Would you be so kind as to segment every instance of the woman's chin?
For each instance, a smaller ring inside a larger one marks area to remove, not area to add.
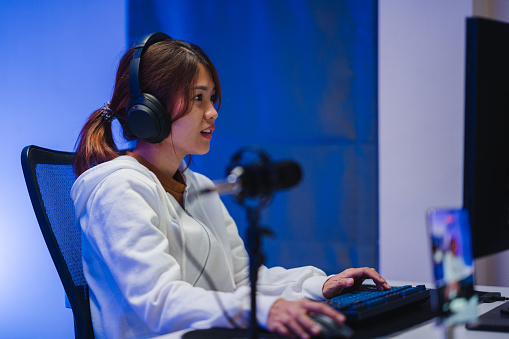
[[[201,150],[197,150],[194,152],[190,154],[194,155],[203,155],[207,154],[210,150],[210,145],[209,147],[200,149]]]

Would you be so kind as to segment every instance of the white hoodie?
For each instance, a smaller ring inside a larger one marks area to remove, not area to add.
[[[121,156],[113,160],[96,166],[82,174],[73,185],[71,194],[82,231],[83,264],[84,272],[90,291],[90,302],[93,325],[96,338],[147,338],[183,329],[219,327],[246,327],[249,322],[250,298],[248,256],[235,224],[217,194],[199,196],[195,193],[214,184],[209,179],[188,169],[184,173],[187,186],[184,198],[186,211],[165,190],[155,175],[133,157]],[[287,270],[280,267],[271,268],[261,267],[259,271],[257,306],[257,320],[261,326],[266,327],[269,309],[278,298],[293,300],[301,298],[323,300],[322,287],[327,278],[323,272],[313,267],[304,267]]]

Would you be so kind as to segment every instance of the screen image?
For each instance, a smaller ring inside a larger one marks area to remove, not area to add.
[[[432,306],[439,315],[439,323],[447,326],[474,321],[477,316],[476,309],[478,298],[474,293],[473,285],[474,281],[474,264],[468,212],[463,209],[430,209],[427,218],[428,231],[430,238],[432,260],[437,293],[432,299]]]

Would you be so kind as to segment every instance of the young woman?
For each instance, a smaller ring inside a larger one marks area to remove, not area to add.
[[[74,163],[77,179],[72,189],[72,195],[82,231],[83,263],[85,276],[89,285],[92,320],[96,338],[147,338],[183,329],[219,327],[247,327],[250,310],[248,256],[235,224],[216,193],[191,199],[197,192],[214,185],[209,179],[187,168],[183,160],[187,155],[208,153],[221,100],[221,89],[216,69],[204,52],[197,46],[156,34],[126,52],[119,65],[113,94],[109,103],[92,114],[81,131]],[[256,316],[260,326],[283,335],[304,338],[319,334],[319,328],[309,316],[310,312],[321,313],[343,323],[344,316],[322,303],[310,300],[324,300],[356,287],[370,277],[380,289],[390,289],[385,280],[372,268],[350,269],[328,278],[320,269],[312,267],[289,269],[260,267]],[[143,105],[164,110],[162,136],[148,138],[136,115]],[[127,140],[136,140],[136,149],[121,156],[112,138],[111,119],[118,119]]]

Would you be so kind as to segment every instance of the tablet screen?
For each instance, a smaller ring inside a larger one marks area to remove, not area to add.
[[[478,297],[474,293],[474,265],[469,221],[467,211],[463,209],[429,209],[427,216],[428,233],[430,237],[432,260],[437,293],[432,298],[432,306],[439,315],[439,323],[448,326],[469,322],[475,320],[477,316],[477,307]]]

